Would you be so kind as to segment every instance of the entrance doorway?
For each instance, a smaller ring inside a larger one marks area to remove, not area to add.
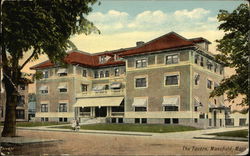
[[[107,115],[107,107],[102,107],[98,108],[100,107],[95,107],[95,117],[106,117]]]
[[[214,127],[216,127],[216,119],[217,121],[216,115],[217,115],[215,110],[213,114],[214,114]]]

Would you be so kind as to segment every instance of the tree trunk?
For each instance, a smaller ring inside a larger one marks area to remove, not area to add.
[[[6,111],[5,112],[5,116],[4,127],[2,133],[2,137],[12,137],[16,136],[16,112],[17,96],[17,92],[11,82],[5,76],[4,80],[6,95],[6,103],[5,107]]]

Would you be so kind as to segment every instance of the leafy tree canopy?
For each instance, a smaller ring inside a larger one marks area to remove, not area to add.
[[[225,34],[223,38],[216,41],[220,44],[218,44],[217,49],[222,53],[215,56],[218,60],[223,62],[226,67],[235,68],[236,73],[227,78],[223,79],[219,86],[212,92],[210,96],[212,97],[217,96],[222,96],[225,92],[229,101],[235,99],[239,95],[243,95],[244,97],[240,105],[248,105],[249,97],[249,79],[248,77],[249,73],[248,69],[249,63],[250,47],[249,43],[250,31],[250,12],[248,4],[240,4],[238,8],[231,13],[225,10],[221,10],[217,17],[220,23],[219,30],[224,30]]]
[[[76,49],[69,40],[71,35],[76,34],[84,33],[87,35],[93,32],[100,33],[93,23],[87,20],[86,17],[92,10],[91,6],[98,1],[96,0],[33,0],[31,1],[4,1],[1,6],[2,16],[1,15],[2,27],[2,35],[1,39],[2,55],[2,65],[4,76],[3,81],[5,85],[6,95],[6,107],[4,128],[1,136],[15,136],[16,131],[15,122],[15,113],[17,102],[18,91],[17,87],[19,83],[18,81],[21,77],[21,71],[28,62],[33,59],[38,59],[39,55],[46,54],[53,63],[60,63],[66,54],[66,50],[70,47]],[[31,55],[20,65],[20,61],[27,51],[32,51]]]

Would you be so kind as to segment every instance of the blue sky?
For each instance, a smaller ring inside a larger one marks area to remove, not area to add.
[[[240,3],[247,3],[246,1],[206,0],[196,0],[192,1],[190,0],[182,1],[178,0],[176,1],[170,0],[121,0],[101,0],[101,5],[94,4],[93,8],[93,12],[86,17],[95,24],[101,30],[101,35],[92,34],[88,36],[82,35],[73,36],[71,39],[80,50],[92,53],[134,46],[136,41],[144,41],[146,42],[172,31],[173,31],[187,38],[200,37],[206,38],[212,42],[211,48],[211,52],[216,52],[216,44],[214,41],[222,37],[224,33],[216,28],[220,25],[219,24],[216,18],[218,13],[222,9],[230,11],[235,10]]]

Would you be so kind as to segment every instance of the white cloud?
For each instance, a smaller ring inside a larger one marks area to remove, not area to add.
[[[194,10],[189,11],[186,9],[182,10],[178,10],[174,12],[175,17],[182,19],[185,18],[193,19],[197,19],[201,18],[206,15],[210,13],[210,11],[202,8],[195,8],[197,9],[192,9]]]
[[[90,14],[87,18],[91,21],[100,23],[107,22],[114,22],[127,20],[128,14],[129,13],[123,12],[122,12],[114,10],[109,10],[106,14],[99,12],[94,12]]]
[[[208,17],[207,21],[208,19],[208,22],[217,22],[217,17]]]

